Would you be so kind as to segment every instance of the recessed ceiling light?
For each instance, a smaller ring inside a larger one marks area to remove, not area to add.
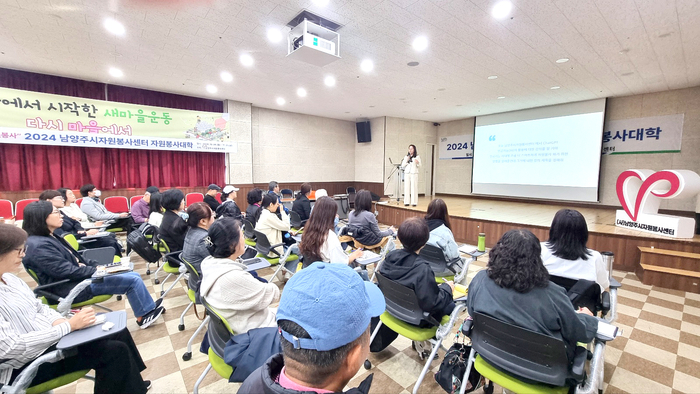
[[[557,61],[555,62],[560,64],[568,62],[571,59],[567,58],[561,58],[557,60],[555,60]]]
[[[500,20],[507,18],[510,14],[512,10],[513,4],[508,0],[504,0],[495,4],[492,9],[491,13],[494,18]]]
[[[123,76],[123,72],[119,69],[112,67],[109,70],[109,74],[113,77],[117,78],[121,78]]]
[[[413,49],[417,51],[421,51],[425,50],[428,46],[428,41],[427,37],[423,36],[419,36],[413,40],[412,45]]]
[[[504,99],[507,97],[503,96],[499,96],[499,97],[496,98],[498,99]]]
[[[406,64],[410,67],[414,67],[419,65],[419,62],[415,61],[413,61]]]
[[[301,87],[299,88],[298,88],[296,92],[299,97],[306,97],[307,95],[307,90]]]
[[[218,89],[215,85],[211,84],[208,84],[206,87],[207,92],[213,94],[217,93]]]
[[[362,71],[366,72],[370,72],[373,70],[374,66],[373,61],[369,59],[366,59],[362,61],[360,66]]]
[[[220,74],[220,78],[225,82],[232,82],[233,80],[233,75],[226,71],[222,71]]]
[[[284,98],[280,97],[279,96],[276,100],[276,103],[281,106],[282,105],[286,104],[284,103],[286,102]]]
[[[125,28],[123,24],[116,20],[111,18],[108,18],[104,20],[104,22],[103,26],[104,26],[106,30],[115,35],[119,35],[120,36],[125,34]]]
[[[239,56],[241,57],[239,59],[242,65],[243,65],[246,67],[250,67],[254,65],[254,60],[252,56],[246,53],[243,54]]]
[[[329,75],[324,78],[324,84],[329,87],[332,87],[336,85],[336,81],[335,77]]]
[[[554,86],[549,89],[554,90],[560,89],[560,86]]]
[[[494,80],[498,78],[498,76],[494,75],[490,76],[488,76],[487,79],[490,80]]]
[[[320,7],[326,6],[329,2],[329,0],[313,0],[313,3],[318,6],[322,6]]]
[[[277,43],[281,41],[283,37],[283,36],[280,30],[276,28],[268,28],[267,33],[267,37],[269,41],[273,43]]]

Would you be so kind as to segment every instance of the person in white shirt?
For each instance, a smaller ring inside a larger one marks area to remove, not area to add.
[[[408,148],[408,152],[401,163],[401,167],[404,171],[404,202],[405,206],[411,205],[416,207],[418,198],[417,195],[418,169],[421,165],[421,160],[416,148],[412,143]]]
[[[586,221],[582,214],[576,210],[562,209],[557,212],[551,224],[548,242],[542,242],[542,250],[541,254],[542,260],[550,275],[563,277],[571,279],[583,279],[596,282],[604,292],[609,286],[609,273],[599,252],[587,248],[588,232]]]
[[[80,207],[76,203],[77,199],[74,193],[71,189],[65,188],[59,188],[58,191],[63,197],[65,202],[64,207],[60,209],[65,215],[77,221],[81,222],[81,225],[89,224],[88,215],[82,211]],[[100,226],[103,224],[102,220],[94,223],[95,226]]]
[[[362,256],[363,251],[359,249],[355,251],[350,255],[346,254],[342,247],[338,237],[334,231],[334,221],[337,210],[337,205],[331,197],[323,196],[317,199],[310,217],[305,225],[303,237],[300,246],[300,251],[304,257],[304,267],[318,261],[348,265],[353,262],[358,258]]]
[[[268,193],[263,198],[261,207],[262,211],[254,229],[266,235],[271,245],[279,244],[284,242],[284,237],[283,232],[287,232],[291,230],[290,222],[290,218],[284,210],[280,210],[280,217],[275,213],[280,206],[277,195]],[[275,249],[281,256],[284,252],[284,248],[281,246]],[[273,258],[277,256],[272,253],[268,256]]]
[[[149,214],[148,223],[153,226],[160,227],[163,217],[162,197],[162,193],[156,192],[151,194],[149,206]]]

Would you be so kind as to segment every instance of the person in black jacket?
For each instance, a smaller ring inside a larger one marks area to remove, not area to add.
[[[309,219],[311,211],[311,207],[310,200],[307,198],[311,191],[311,183],[303,183],[300,188],[300,191],[295,200],[292,207],[292,211],[296,212],[300,217],[302,223]]]
[[[214,184],[210,184],[204,197],[203,202],[207,203],[211,207],[212,212],[216,212],[216,211],[221,204],[216,198],[216,194],[222,190],[218,185]]]
[[[100,231],[96,229],[86,230],[82,227],[79,221],[74,220],[61,212],[63,220],[63,224],[60,229],[56,229],[56,235],[61,236],[62,231],[73,234],[77,240],[87,236],[95,235]],[[87,243],[80,244],[81,249],[89,249],[107,247],[112,247],[115,251],[115,256],[122,256],[122,247],[114,234],[110,234],[102,237],[93,239]],[[39,195],[39,200],[47,201],[51,202],[53,206],[60,210],[65,205],[65,201],[60,192],[56,190],[46,190]]]
[[[419,305],[424,312],[428,312],[436,321],[441,321],[443,316],[451,314],[455,306],[452,295],[454,286],[453,281],[447,281],[438,286],[435,276],[428,262],[417,254],[427,242],[430,236],[430,231],[425,219],[417,217],[413,217],[404,221],[400,226],[397,235],[404,249],[395,249],[387,254],[385,260],[380,266],[379,271],[384,277],[414,290],[417,297]],[[390,344],[397,335],[383,326],[372,345],[372,352],[381,350]],[[422,321],[419,327],[432,327],[430,323]]]
[[[240,209],[236,204],[235,199],[237,196],[237,191],[240,189],[230,185],[228,185],[223,188],[221,199],[222,198],[223,203],[217,208],[216,213],[216,218],[227,217],[231,217],[235,219],[240,220],[243,216]]]
[[[159,228],[159,236],[168,246],[170,252],[181,251],[183,247],[185,238],[188,228],[187,224],[180,214],[184,209],[185,201],[183,192],[178,189],[169,189],[162,194],[162,206],[165,210],[162,221]]]
[[[248,206],[246,210],[246,219],[251,223],[254,228],[260,216],[261,212],[261,207],[263,196],[263,190],[257,188],[253,188],[247,195],[247,200]]]
[[[37,201],[27,205],[24,211],[23,229],[29,234],[26,254],[23,260],[24,268],[33,270],[37,275],[40,285],[44,285],[67,279],[71,280],[66,283],[52,287],[51,291],[62,297],[66,296],[75,285],[91,277],[96,271],[97,261],[85,259],[61,238],[54,236],[53,232],[61,227],[63,221],[57,208],[47,201]],[[163,312],[163,308],[159,306],[160,300],[155,303],[139,274],[130,272],[121,274],[107,276],[95,281],[78,295],[74,302],[80,302],[85,301],[97,295],[110,294],[126,294],[137,320],[137,324],[143,328],[150,326]]]

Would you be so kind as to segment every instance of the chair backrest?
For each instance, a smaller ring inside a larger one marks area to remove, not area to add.
[[[426,244],[420,251],[419,255],[430,264],[431,268],[435,274],[443,274],[449,272],[455,273],[453,269],[448,266],[445,258],[444,253],[441,248],[431,245]]]
[[[282,196],[282,198],[294,198],[294,194],[292,190],[290,189],[282,189],[281,188],[280,193]]]
[[[207,312],[207,314],[210,318],[207,337],[210,345],[215,354],[216,354],[222,358],[224,357],[224,349],[231,336],[235,335],[235,334],[228,323],[218,311],[209,304],[204,296],[201,296],[201,301]]]
[[[218,202],[221,203],[222,203],[221,197],[222,193],[221,192],[217,192],[215,197]]]
[[[78,207],[81,207],[83,200],[82,196],[81,198],[76,199],[75,203],[76,203]]]
[[[33,280],[39,285],[41,285],[41,284],[37,275],[34,270],[30,268],[26,268],[26,265],[25,268],[28,273]]]
[[[356,194],[356,189],[354,187],[350,186],[349,185],[346,189],[346,193],[349,195],[353,195]]]
[[[134,203],[136,203],[138,200],[143,199],[143,195],[135,195],[137,196],[132,196],[130,199],[130,207],[133,207]]]
[[[74,234],[66,232],[62,232],[61,236],[73,249],[77,251],[79,248],[79,244]]]
[[[248,239],[255,239],[254,228],[252,224],[253,223],[246,219],[243,219],[244,231],[244,236]]]
[[[118,213],[129,212],[129,206],[128,199],[123,196],[113,196],[107,197],[104,201],[104,206],[107,210],[111,212]]]
[[[384,295],[386,303],[386,311],[395,317],[407,323],[414,325],[418,325],[424,320],[436,325],[432,318],[422,310],[418,302],[417,296],[414,290],[385,277],[377,271],[378,285]]]
[[[289,213],[290,217],[290,223],[292,228],[300,229],[303,226],[302,221],[298,213],[294,211],[290,211]]]
[[[186,207],[187,206],[199,202],[203,202],[204,196],[202,193],[188,193],[185,198]]]
[[[0,217],[8,219],[14,216],[13,204],[10,200],[6,200],[2,199],[1,201],[0,199]]]
[[[575,308],[586,307],[592,312],[596,314],[602,309],[601,292],[600,286],[596,282],[582,279],[577,280],[558,276],[550,275],[550,281],[562,287],[567,291],[567,295]]]
[[[200,275],[199,273],[193,265],[183,258],[182,253],[180,253],[179,258],[179,259],[185,266],[189,274],[194,276],[198,280],[200,279]]]
[[[39,201],[37,198],[32,198],[30,199],[25,199],[17,201],[15,205],[15,212],[16,220],[18,221],[23,220],[24,210],[26,206],[32,202]]]
[[[565,386],[569,371],[569,365],[564,342],[559,339],[518,327],[477,312],[473,316],[473,324],[471,334],[472,346],[485,360],[496,367],[519,377],[556,386]]]
[[[269,241],[267,237],[264,233],[254,230],[254,235],[256,240],[256,244],[255,249],[261,254],[266,256],[273,250]]]

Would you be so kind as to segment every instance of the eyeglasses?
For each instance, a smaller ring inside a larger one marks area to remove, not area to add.
[[[14,249],[16,250],[20,253],[17,254],[21,255],[26,254],[27,246],[25,243],[22,247]]]
[[[55,200],[59,200],[64,201],[65,199],[61,196],[57,196],[51,199]]]
[[[50,213],[53,215],[59,215],[60,213],[60,211],[56,210],[55,210]]]

